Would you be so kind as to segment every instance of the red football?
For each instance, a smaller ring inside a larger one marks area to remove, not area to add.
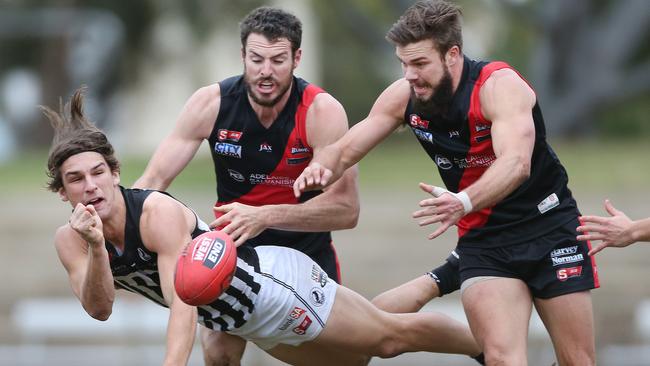
[[[193,239],[186,247],[178,260],[175,273],[174,283],[177,294],[183,302],[195,306],[208,304],[217,299],[230,284],[236,268],[237,256],[236,247],[229,235],[219,231],[211,231],[202,234]]]

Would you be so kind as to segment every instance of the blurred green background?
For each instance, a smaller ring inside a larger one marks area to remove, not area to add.
[[[383,39],[386,31],[413,0],[257,0],[123,1],[95,0],[42,1],[36,0],[0,0],[0,166],[2,215],[0,219],[0,303],[0,364],[15,365],[139,365],[160,363],[164,349],[165,312],[130,296],[120,296],[120,303],[108,323],[90,321],[72,295],[51,243],[54,230],[66,220],[70,208],[45,189],[45,165],[52,132],[35,105],[55,106],[81,84],[88,84],[87,115],[105,130],[116,147],[122,166],[122,183],[128,186],[138,178],[159,141],[170,131],[186,99],[198,88],[241,72],[238,20],[257,5],[277,5],[293,12],[303,21],[303,60],[295,74],[324,87],[346,107],[351,125],[364,117],[381,90],[401,75],[394,49]],[[458,0],[464,11],[464,53],[474,59],[504,59],[520,71],[534,86],[545,116],[549,140],[569,173],[571,187],[584,213],[603,214],[602,201],[607,197],[633,218],[649,217],[650,142],[650,2],[646,0]],[[368,297],[402,283],[436,266],[454,246],[454,231],[432,242],[425,240],[429,228],[420,228],[409,218],[422,196],[416,182],[440,183],[436,169],[408,131],[396,133],[360,163],[361,218],[357,229],[334,233],[345,284]],[[650,247],[641,244],[628,249],[604,251],[598,258],[602,288],[593,292],[600,365],[647,365],[650,355]],[[206,146],[171,186],[169,191],[209,219],[215,196],[214,173]],[[463,357],[420,354],[373,361],[372,365],[471,365]],[[542,327],[533,319],[528,360],[533,365],[553,363],[552,347]],[[447,311],[463,318],[456,293],[433,302],[428,309]],[[276,363],[249,346],[244,365],[270,365]],[[192,356],[191,365],[201,364],[198,350]]]

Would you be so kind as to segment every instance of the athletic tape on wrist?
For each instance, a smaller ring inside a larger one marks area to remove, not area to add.
[[[454,193],[454,196],[460,200],[463,206],[465,213],[466,214],[472,211],[473,207],[473,206],[469,197],[465,191],[462,191],[458,193]]]

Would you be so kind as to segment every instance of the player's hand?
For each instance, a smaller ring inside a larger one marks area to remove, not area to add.
[[[102,222],[92,204],[85,206],[79,202],[74,209],[69,221],[70,227],[78,233],[90,246],[99,247],[104,245],[103,226]]]
[[[230,235],[234,241],[235,245],[239,246],[243,244],[249,239],[255,237],[268,227],[265,214],[263,207],[259,207],[251,206],[239,203],[232,203],[221,206],[212,208],[218,218],[209,225],[212,229],[216,228]]]
[[[300,197],[301,194],[306,191],[323,189],[329,182],[333,174],[332,170],[329,169],[316,162],[312,162],[305,168],[301,174],[295,181],[293,187],[295,197]]]
[[[427,238],[431,240],[442,234],[451,226],[456,224],[465,214],[464,208],[462,202],[452,193],[442,188],[430,185],[420,182],[419,186],[423,191],[434,196],[434,198],[428,198],[419,202],[419,206],[424,209],[413,212],[412,218],[419,219],[419,225],[424,226],[440,222],[440,226],[432,233]]]
[[[629,230],[633,223],[623,212],[616,209],[609,200],[605,200],[605,209],[611,217],[591,216],[581,216],[581,225],[576,229],[583,234],[577,236],[578,240],[586,241],[600,240],[601,242],[596,245],[589,251],[589,255],[593,255],[599,252],[606,247],[625,247],[633,243],[634,239]]]

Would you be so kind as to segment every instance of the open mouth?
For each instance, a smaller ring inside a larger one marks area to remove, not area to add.
[[[86,202],[86,205],[92,205],[96,207],[97,205],[101,204],[104,200],[103,198],[99,197],[90,200]]]
[[[269,80],[265,80],[258,83],[257,82],[257,87],[260,92],[266,94],[271,93],[274,89],[275,84],[273,81]]]

